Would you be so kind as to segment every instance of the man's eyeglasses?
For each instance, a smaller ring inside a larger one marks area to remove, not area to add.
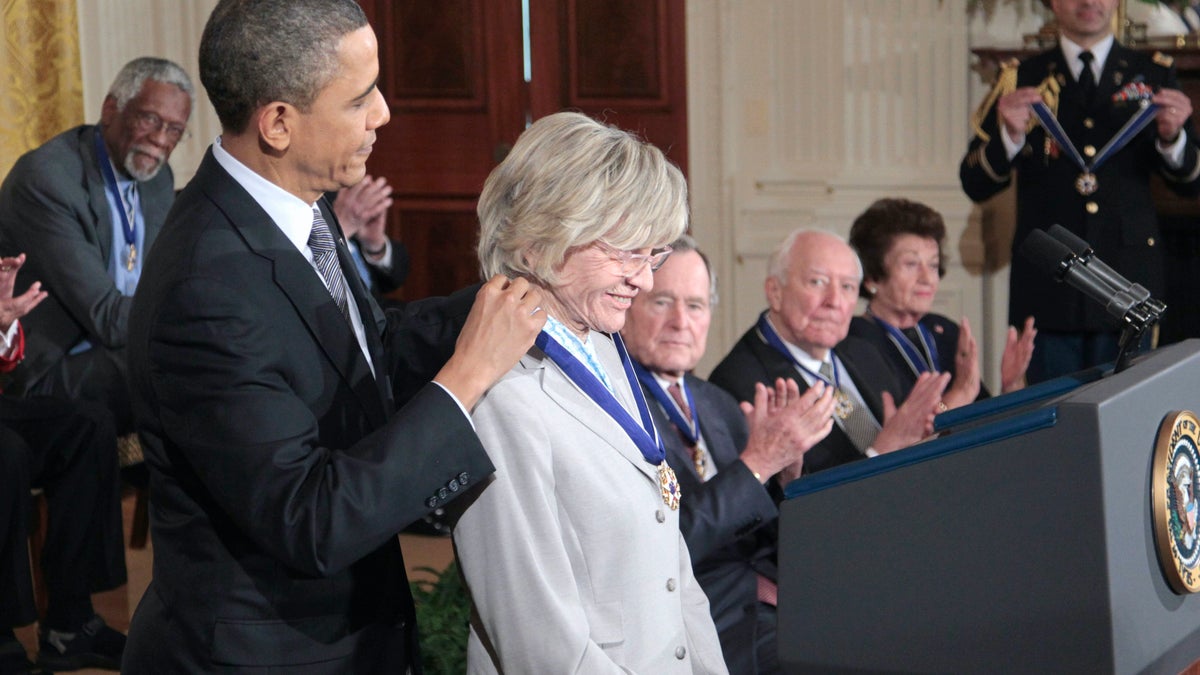
[[[621,265],[621,272],[623,276],[632,276],[640,272],[648,264],[652,272],[657,270],[663,265],[673,249],[669,246],[654,249],[648,254],[641,254],[626,250],[618,249],[602,241],[597,241],[596,245]]]
[[[148,133],[153,134],[165,129],[166,136],[172,143],[176,143],[190,135],[185,126],[179,124],[169,123],[162,119],[157,113],[146,111],[136,113],[134,120],[136,130],[140,133]]]

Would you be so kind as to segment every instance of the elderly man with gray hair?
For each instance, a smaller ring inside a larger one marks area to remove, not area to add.
[[[686,496],[681,505],[680,525],[692,557],[695,574],[707,595],[730,673],[756,675],[779,672],[776,635],[777,529],[779,484],[800,475],[806,451],[827,436],[832,428],[833,390],[816,385],[800,396],[795,381],[777,380],[772,390],[756,385],[756,403],[747,418],[730,394],[690,373],[704,355],[712,310],[716,302],[716,277],[693,238],[684,234],[672,244],[673,254],[655,274],[653,290],[636,296],[621,333],[635,362],[635,371],[667,450],[667,457]]]
[[[9,394],[39,394],[94,401],[110,408],[119,434],[133,431],[124,353],[129,313],[145,259],[174,200],[174,177],[166,160],[186,134],[194,96],[193,83],[180,66],[163,58],[144,57],[128,62],[116,76],[103,102],[99,123],[79,126],[62,133],[19,158],[0,188],[0,255],[28,254],[27,262],[20,270],[15,286],[22,288],[40,280],[50,297],[22,320],[31,336],[24,359],[12,372],[3,388]]]
[[[773,253],[764,290],[769,307],[711,373],[710,380],[742,401],[753,401],[756,383],[772,383],[778,378],[794,378],[802,389],[819,383],[835,389],[835,425],[832,433],[805,454],[803,469],[805,474],[910,446],[929,435],[950,375],[923,373],[901,406],[900,385],[894,372],[872,344],[847,336],[855,308],[863,273],[858,257],[842,238],[827,232],[800,229],[790,234]]]

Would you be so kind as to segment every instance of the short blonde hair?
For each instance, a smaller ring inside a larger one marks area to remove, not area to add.
[[[572,248],[588,245],[602,239],[615,248],[626,250],[664,246],[679,237],[688,226],[687,186],[680,170],[657,148],[627,132],[596,121],[580,113],[562,112],[541,118],[524,131],[505,160],[490,173],[476,208],[481,227],[478,254],[484,279],[500,273],[511,277],[522,276],[551,286],[557,281],[555,272]]]

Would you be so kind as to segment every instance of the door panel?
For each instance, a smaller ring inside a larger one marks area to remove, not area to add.
[[[687,173],[687,140],[684,0],[530,0],[532,57],[531,106],[534,119],[564,109],[573,109],[637,133],[660,148]]]
[[[395,296],[405,299],[447,294],[478,279],[476,200],[489,171],[500,161],[530,120],[563,109],[575,109],[636,132],[660,147],[681,167],[686,167],[686,121],[683,0],[530,0],[530,53],[532,85],[525,82],[521,0],[359,0],[378,34],[380,45],[380,87],[392,111],[392,121],[380,130],[369,165],[370,174],[387,176],[395,191],[388,233],[408,246],[413,263],[408,282]]]

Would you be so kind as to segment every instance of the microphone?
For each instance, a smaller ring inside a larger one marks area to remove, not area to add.
[[[1122,291],[1130,293],[1139,303],[1150,299],[1150,292],[1141,285],[1129,281],[1096,257],[1093,250],[1087,242],[1059,224],[1054,224],[1048,231],[1049,235],[1067,247],[1090,269],[1094,271],[1096,275],[1116,291]]]
[[[1049,234],[1061,243],[1067,246],[1083,263],[1116,291],[1122,291],[1130,294],[1137,302],[1142,304],[1144,310],[1157,316],[1161,315],[1166,309],[1166,304],[1159,300],[1152,298],[1148,290],[1139,284],[1131,282],[1118,273],[1094,255],[1094,251],[1087,242],[1060,225],[1056,224],[1049,229]]]
[[[1157,316],[1142,306],[1142,302],[1127,290],[1118,290],[1112,286],[1069,247],[1041,230],[1035,229],[1026,238],[1020,248],[1020,253],[1035,266],[1049,273],[1058,281],[1067,283],[1104,307],[1108,314],[1123,324],[1143,325]]]

